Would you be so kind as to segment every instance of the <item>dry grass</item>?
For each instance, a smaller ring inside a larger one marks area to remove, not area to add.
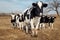
[[[60,17],[57,17],[55,22],[54,25],[54,29],[50,29],[46,28],[45,30],[39,30],[38,37],[32,37],[28,34],[26,34],[22,31],[18,29],[14,29],[12,28],[12,24],[10,22],[10,16],[0,16],[0,40],[60,40]]]

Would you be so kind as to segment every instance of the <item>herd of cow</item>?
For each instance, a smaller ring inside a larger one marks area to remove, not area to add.
[[[50,27],[51,25],[52,30],[53,28],[53,24],[56,17],[52,16],[43,15],[43,8],[48,6],[48,4],[41,2],[43,1],[38,1],[40,2],[32,3],[32,7],[28,8],[22,13],[18,14],[20,13],[16,14],[11,14],[11,24],[12,22],[14,29],[16,27],[20,29],[21,30],[25,30],[26,33],[31,33],[32,36],[37,36],[38,30],[39,29],[43,28],[44,30],[46,27],[47,22]],[[36,20],[38,21],[35,21]]]

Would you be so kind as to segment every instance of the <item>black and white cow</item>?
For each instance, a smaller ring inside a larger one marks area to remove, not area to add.
[[[44,25],[48,23],[50,25],[48,26],[52,26],[52,30],[53,28],[53,24],[56,17],[52,16],[49,16],[49,18],[46,14],[46,16],[41,16],[40,23],[40,28],[43,27],[45,30],[45,26],[47,25]],[[42,25],[43,26],[41,26],[41,25]],[[49,27],[49,28],[50,28],[50,27]]]
[[[11,23],[12,23],[15,28],[16,26],[16,18],[14,17],[16,17],[14,13],[12,13],[11,16]]]
[[[37,35],[37,31],[40,19],[41,13],[43,16],[43,7],[47,7],[47,4],[40,1],[36,3],[32,3],[32,7],[30,13],[29,12],[30,18],[30,22],[32,33],[33,36],[36,32],[36,36]],[[34,26],[34,19],[35,21],[34,17],[35,18],[38,17],[36,26]],[[27,14],[28,9],[26,12]],[[25,15],[25,17],[26,17],[26,16]]]
[[[18,14],[11,14],[11,22],[15,28],[16,27],[19,28],[23,30],[23,24],[24,20],[23,15],[22,13]]]
[[[48,18],[49,23],[48,21],[49,25],[49,27],[50,25],[53,30],[53,25],[55,21],[55,18],[57,17],[51,16]]]
[[[24,18],[22,13],[14,15],[17,17],[15,17],[16,19],[16,25],[19,29],[20,27],[20,30],[23,30],[24,24]]]
[[[18,14],[20,15],[19,18],[19,25],[20,29],[22,29],[23,31],[24,25],[24,18],[23,14]]]
[[[32,3],[33,8],[31,12],[31,23],[32,35],[34,35],[34,29],[36,34],[37,36],[37,31],[40,19],[41,13],[43,16],[43,7],[47,7],[47,4],[44,3],[40,1],[36,3]],[[38,17],[38,21],[36,22],[38,22],[36,26],[34,28],[33,22],[35,17]]]
[[[46,20],[47,16],[43,16],[45,15],[41,16],[40,23],[40,29],[43,27],[45,30],[45,25],[47,18]]]
[[[23,13],[24,15],[24,21],[25,29],[26,33],[28,33],[30,28],[30,22],[31,18],[29,17],[31,17],[31,13],[30,13],[32,9],[33,8],[28,8],[26,9],[25,9]]]

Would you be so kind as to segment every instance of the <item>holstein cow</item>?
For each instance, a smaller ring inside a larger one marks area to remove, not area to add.
[[[52,16],[51,15],[48,19],[49,23],[48,21],[49,25],[49,27],[50,25],[53,30],[53,25],[56,17]]]
[[[45,24],[47,19],[45,18],[48,16],[43,16],[45,15],[41,16],[40,23],[40,27],[39,27],[41,30],[42,26],[45,30]]]
[[[28,9],[24,10],[23,15],[24,13],[24,23],[25,27],[23,28],[25,28],[25,32],[28,33],[30,28],[30,21],[31,17],[30,19],[31,15],[30,13],[32,9],[33,8],[26,8]]]
[[[44,25],[48,23],[49,25],[50,26],[51,26],[53,30],[53,24],[56,17],[52,16],[49,16],[49,18],[46,14],[46,16],[41,16],[40,23],[40,29],[42,26],[45,30],[46,25]],[[50,28],[50,27],[49,27],[49,28]]]
[[[36,34],[37,36],[37,32],[39,31],[37,31],[40,19],[41,14],[43,14],[43,7],[47,7],[47,4],[44,3],[40,1],[36,3],[32,3],[32,7],[33,5],[31,12],[30,13],[30,17],[31,21],[30,21],[32,33],[32,37],[33,36]],[[36,19],[33,19],[37,17],[38,18],[37,21],[38,19],[37,24],[35,27],[34,24],[34,20]]]
[[[37,36],[37,31],[40,19],[41,14],[43,14],[43,7],[47,7],[47,4],[44,3],[40,1],[36,3],[32,3],[32,7],[30,9],[26,9],[24,13],[24,17],[27,21],[26,20],[26,24],[30,23],[31,27],[32,35],[33,37],[35,33]],[[37,19],[37,25],[36,26],[34,25],[35,21],[34,23],[36,17]],[[26,25],[26,32],[28,32],[28,27]],[[29,21],[29,19],[30,19],[30,20]]]
[[[24,20],[22,12],[21,14],[11,14],[11,24],[12,22],[14,29],[16,27],[22,29],[23,31],[23,24]]]
[[[19,25],[20,29],[22,29],[23,31],[24,25],[24,18],[23,14],[18,14],[20,15],[19,18],[19,23],[20,21]]]
[[[24,22],[23,24],[24,20],[22,12],[21,14],[17,14],[16,17],[16,25],[19,29],[20,27],[20,30],[24,30],[23,29]]]
[[[15,14],[13,12],[11,15],[11,22],[13,25],[15,29],[16,26],[16,21]]]

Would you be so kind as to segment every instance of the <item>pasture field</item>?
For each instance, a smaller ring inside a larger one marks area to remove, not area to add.
[[[48,29],[48,26],[46,29],[38,30],[38,37],[31,37],[31,35],[30,34],[26,34],[25,32],[20,30],[16,28],[17,29],[13,29],[12,25],[10,21],[10,16],[0,16],[0,40],[60,40],[60,17],[56,16],[57,17],[54,23],[54,29]]]

